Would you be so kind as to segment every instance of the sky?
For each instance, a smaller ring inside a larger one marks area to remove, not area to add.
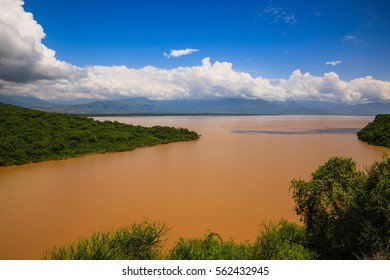
[[[147,0],[140,1],[124,0],[25,0],[0,0],[0,94],[34,96],[45,99],[59,99],[70,100],[79,98],[110,99],[141,96],[153,99],[203,99],[228,97],[259,98],[266,100],[316,100],[355,103],[390,100],[390,1],[374,0],[330,0],[326,1],[294,0]]]

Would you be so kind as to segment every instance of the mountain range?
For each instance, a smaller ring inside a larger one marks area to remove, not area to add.
[[[210,115],[367,115],[390,114],[390,102],[374,102],[362,104],[351,105],[351,104],[322,101],[267,101],[260,99],[228,98],[204,100],[193,99],[181,100],[153,100],[142,97],[129,98],[113,100],[79,100],[70,102],[58,101],[49,101],[30,96],[26,97],[20,96],[0,95],[0,102],[24,107],[37,109],[50,112],[71,113],[93,115],[181,115],[197,115],[201,114]]]

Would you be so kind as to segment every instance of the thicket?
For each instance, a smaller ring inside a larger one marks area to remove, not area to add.
[[[44,254],[43,259],[70,260],[100,260],[104,259],[109,260],[148,260],[159,259],[182,260],[240,260],[263,259],[313,259],[317,254],[303,247],[305,240],[303,227],[283,220],[278,224],[268,223],[260,233],[256,242],[237,243],[232,240],[224,241],[219,234],[210,232],[202,238],[179,239],[174,248],[163,254],[163,244],[166,239],[165,235],[169,229],[164,223],[157,223],[146,220],[141,223],[136,223],[129,227],[121,228],[115,231],[99,232],[94,233],[88,238],[82,238],[71,243],[50,249]],[[300,235],[302,239],[296,238]]]
[[[129,227],[123,227],[113,231],[99,231],[94,233],[88,238],[82,238],[66,245],[49,249],[44,255],[43,259],[65,260],[150,260],[162,258],[162,245],[165,240],[164,237],[169,229],[164,223],[146,221],[134,224]]]
[[[295,203],[295,210],[305,224],[306,230],[307,247],[317,253],[321,259],[337,259],[376,258],[380,256],[390,260],[390,159],[385,156],[381,162],[376,162],[364,171],[359,170],[355,161],[350,158],[334,157],[318,168],[312,175],[312,179],[308,181],[298,180],[293,180],[291,186]]]
[[[390,148],[390,114],[382,114],[376,116],[373,122],[369,123],[367,126],[360,130],[357,134],[359,139],[363,141],[373,145],[382,146]]]
[[[168,143],[178,141],[185,141],[198,139],[199,135],[195,132],[182,128],[165,127],[157,126],[149,128],[108,121],[99,122],[85,116],[43,112],[0,103],[0,166],[14,165],[73,157],[89,154],[132,150],[136,148]]]

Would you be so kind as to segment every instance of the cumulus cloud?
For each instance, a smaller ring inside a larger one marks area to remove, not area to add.
[[[274,88],[267,79],[254,78],[247,73],[234,71],[230,62],[217,62],[211,63],[209,58],[204,58],[200,66],[186,67],[180,67],[168,70],[149,66],[139,69],[129,68],[125,66],[92,66],[84,69],[84,74],[74,80],[60,79],[56,81],[41,81],[34,83],[30,89],[42,98],[53,98],[54,95],[58,97],[67,98],[74,96],[86,98],[105,98],[134,97],[141,96],[153,99],[182,99],[226,97],[263,98],[278,98],[278,89]],[[28,85],[14,85],[8,85],[8,90],[21,91],[27,92]]]
[[[334,61],[330,61],[325,63],[326,65],[330,65],[335,66],[342,63],[342,61],[338,60]]]
[[[0,79],[8,81],[23,82],[33,80],[58,78],[67,76],[77,69],[67,63],[59,61],[55,58],[55,52],[41,43],[42,39],[46,37],[42,27],[33,18],[32,14],[24,11],[22,6],[24,2],[20,0],[1,0],[0,19]]]
[[[326,73],[322,76],[315,76],[308,73],[302,73],[299,69],[293,72],[288,79],[282,79],[275,81],[259,77],[252,77],[249,73],[235,71],[232,64],[228,62],[211,62],[209,58],[204,58],[200,66],[186,67],[180,67],[168,70],[149,66],[140,69],[130,68],[123,66],[93,66],[85,68],[79,76],[75,75],[66,79],[48,80],[40,80],[33,83],[17,83],[13,82],[3,83],[0,92],[16,92],[20,94],[26,94],[33,92],[37,97],[48,99],[101,98],[137,97],[141,96],[153,99],[204,99],[224,97],[259,98],[266,100],[315,100],[341,102],[358,103],[375,100],[390,101],[390,82],[377,80],[370,77],[360,78],[349,81],[342,81],[335,72]]]
[[[169,54],[165,52],[162,54],[169,59],[169,58],[174,57],[178,57],[191,54],[199,51],[198,49],[194,49],[186,48],[187,49],[177,50],[171,50]]]
[[[281,80],[278,86],[284,90],[286,99],[298,99],[303,100],[308,99],[315,100],[341,102],[356,103],[371,101],[375,100],[390,101],[390,82],[376,80],[371,77],[369,77],[354,79],[348,82],[340,80],[339,76],[335,72],[325,73],[322,77],[314,76],[309,73],[302,74],[298,69],[291,74],[288,80]]]
[[[17,0],[0,0],[1,9],[0,14],[0,93],[24,95],[32,95],[45,99],[60,99],[137,97],[141,96],[153,99],[201,99],[225,97],[260,98],[266,100],[318,100],[337,101],[355,103],[377,100],[390,101],[390,82],[377,80],[369,76],[348,81],[342,81],[335,72],[326,73],[322,76],[316,76],[296,70],[286,79],[268,79],[260,77],[254,77],[248,73],[234,70],[232,63],[213,61],[207,57],[197,66],[166,69],[149,66],[139,69],[122,66],[94,66],[79,68],[56,59],[55,52],[42,44],[42,40],[45,36],[43,29],[33,18],[32,14],[25,12],[22,6],[24,2]],[[193,49],[173,50],[166,56],[177,57],[193,53],[199,50]]]

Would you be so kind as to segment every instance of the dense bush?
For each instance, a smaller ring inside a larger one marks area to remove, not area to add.
[[[251,259],[251,247],[249,243],[244,243],[238,244],[231,240],[229,241],[224,241],[220,235],[215,233],[209,233],[202,239],[197,238],[189,239],[181,238],[173,249],[168,254],[168,259],[181,260],[238,260]]]
[[[374,163],[366,172],[359,171],[354,161],[349,158],[334,157],[316,170],[312,175],[312,179],[308,181],[298,180],[293,180],[291,186],[296,205],[295,210],[305,224],[308,247],[318,253],[321,259],[353,259],[359,257],[369,257],[382,252],[389,257],[390,231],[390,159],[384,157],[383,161]]]
[[[37,162],[54,159],[62,159],[87,154],[133,150],[135,148],[180,141],[194,140],[199,138],[198,134],[183,128],[176,128],[156,126],[149,128],[108,121],[100,122],[84,116],[50,113],[17,107],[0,103],[0,166],[5,166]]]
[[[365,127],[357,133],[359,139],[368,143],[379,146],[384,146],[390,148],[390,114],[384,114],[376,116],[374,121],[370,123]]]
[[[305,240],[304,227],[282,220],[279,224],[268,223],[264,225],[255,242],[236,243],[232,240],[226,241],[218,234],[210,233],[201,238],[180,239],[170,251],[164,255],[162,249],[165,240],[163,238],[169,229],[164,223],[160,223],[147,221],[110,232],[101,231],[94,233],[88,238],[82,238],[66,245],[49,249],[43,257],[45,259],[91,260],[96,259],[121,259],[140,260],[159,259],[182,260],[240,260],[263,259],[313,259],[317,255],[305,247]]]
[[[384,160],[374,163],[368,171],[367,179],[364,185],[360,196],[358,196],[356,205],[355,214],[360,226],[359,230],[357,250],[357,255],[360,256],[373,258],[382,255],[382,258],[390,259],[390,158],[384,158]]]
[[[256,259],[271,260],[281,260],[286,259],[290,260],[307,259],[313,259],[317,256],[314,252],[306,248],[306,239],[304,227],[298,225],[293,223],[283,220],[276,224],[271,222],[263,224],[255,242],[236,243],[232,240],[227,241],[223,240],[221,236],[215,233],[211,233],[207,235],[202,239],[197,238],[189,239],[180,239],[175,246],[170,252],[168,256],[169,259],[195,260],[252,260]]]
[[[72,243],[59,247],[54,247],[46,252],[44,259],[67,260],[142,260],[159,259],[162,257],[161,252],[161,247],[163,243],[165,234],[169,230],[165,224],[161,223],[153,223],[149,221],[145,221],[141,223],[134,224],[130,227],[124,227],[112,232],[104,232],[100,231],[92,234],[90,238],[82,238]]]
[[[279,224],[269,223],[264,223],[261,231],[252,247],[252,259],[275,260],[308,260],[316,258],[316,253],[313,251],[307,248],[306,236],[304,227],[284,220],[280,220]]]

